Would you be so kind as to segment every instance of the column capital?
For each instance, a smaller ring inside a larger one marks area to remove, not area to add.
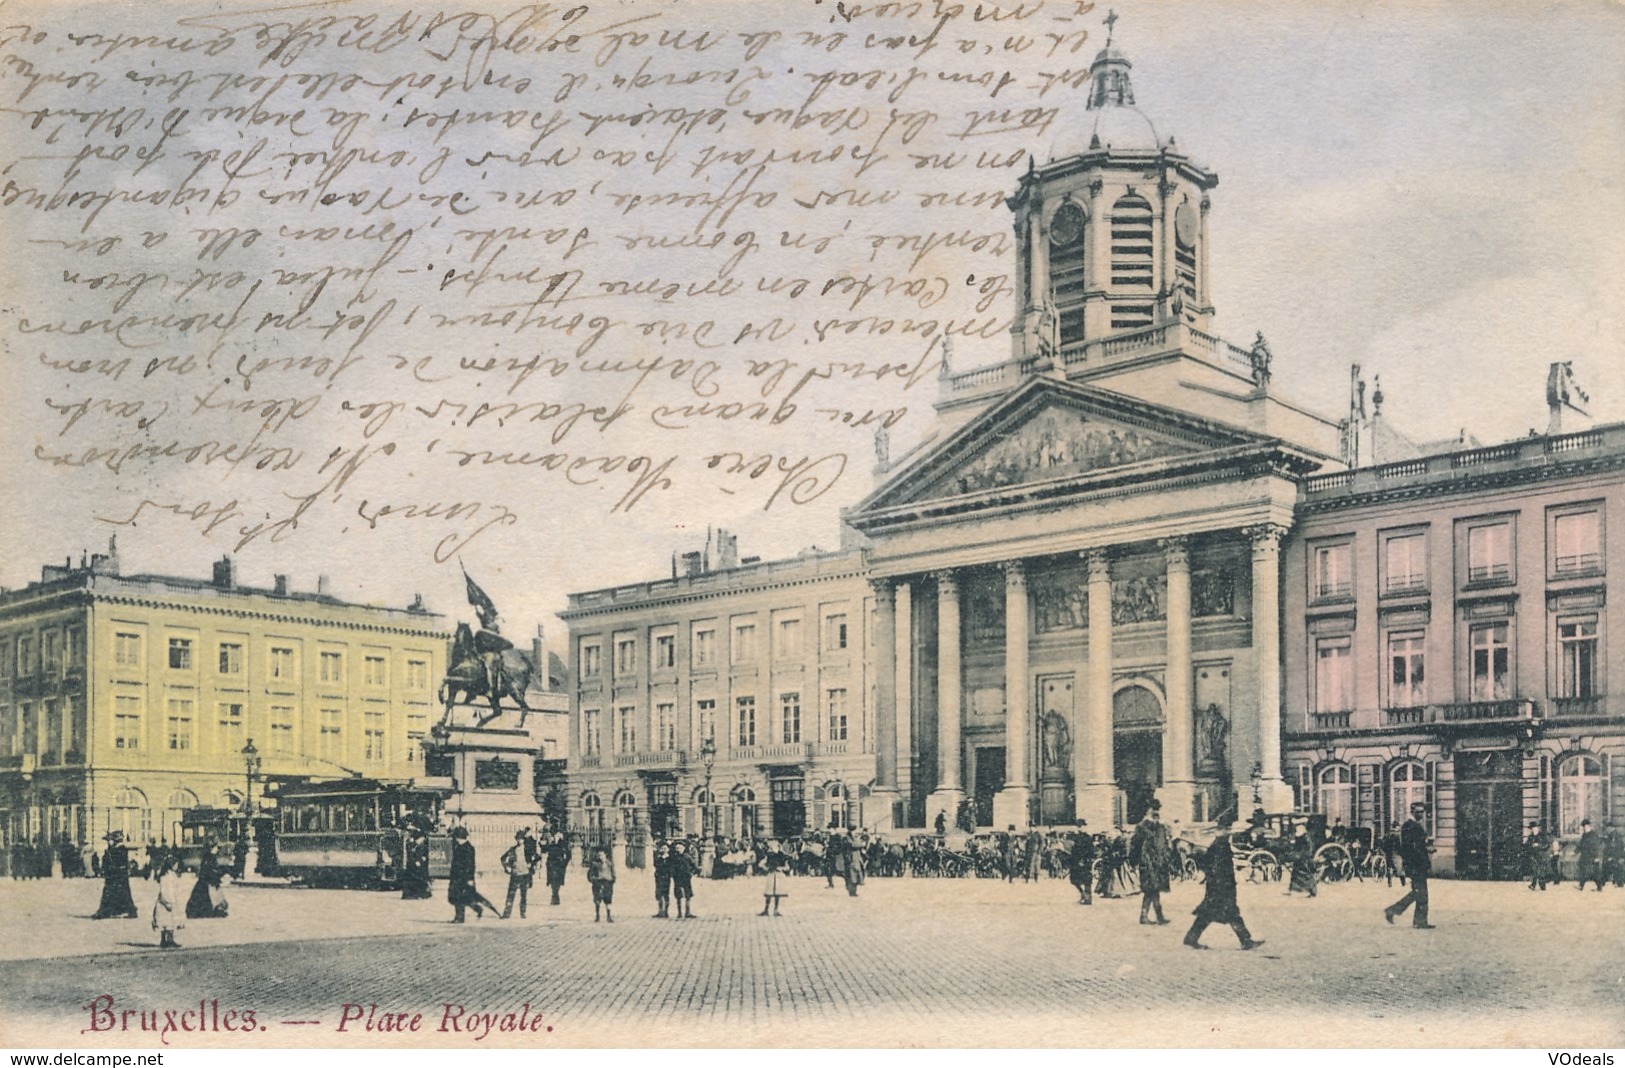
[[[871,591],[877,602],[891,603],[895,600],[896,580],[888,576],[868,579]]]
[[[930,573],[937,584],[939,595],[957,594],[958,589],[957,572],[952,569],[943,569]]]
[[[1081,555],[1087,567],[1089,581],[1110,581],[1110,556],[1108,550],[1101,548],[1085,550]]]
[[[1176,536],[1160,539],[1157,544],[1165,556],[1166,565],[1169,571],[1180,570],[1189,570],[1189,538],[1185,536]]]
[[[1007,589],[1020,588],[1025,588],[1027,583],[1027,570],[1024,560],[1005,561],[1003,568]]]
[[[1243,531],[1250,540],[1255,553],[1272,553],[1278,550],[1281,541],[1290,530],[1286,524],[1275,522],[1266,522],[1244,527]]]

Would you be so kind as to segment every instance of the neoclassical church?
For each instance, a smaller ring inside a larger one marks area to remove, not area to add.
[[[1428,802],[1444,865],[1493,876],[1512,871],[1524,822],[1573,835],[1581,818],[1625,817],[1625,708],[1607,686],[1625,687],[1619,598],[1606,598],[1606,575],[1625,565],[1603,531],[1625,529],[1625,425],[1592,428],[1565,365],[1553,364],[1549,432],[1499,446],[1413,443],[1382,418],[1380,392],[1333,417],[1304,408],[1277,390],[1264,337],[1239,347],[1211,334],[1208,222],[1217,175],[1185,154],[1135,103],[1129,59],[1111,43],[1094,58],[1087,110],[1008,198],[1020,257],[1010,359],[957,372],[945,353],[933,432],[905,455],[880,458],[876,489],[844,514],[843,549],[768,562],[739,557],[734,534],[674,561],[671,576],[569,597],[573,717],[564,791],[581,826],[647,831],[790,835],[812,826],[928,827],[967,808],[978,825],[1134,824],[1155,796],[1167,818],[1199,824],[1222,812],[1319,810],[1350,825],[1386,826],[1416,798]]]

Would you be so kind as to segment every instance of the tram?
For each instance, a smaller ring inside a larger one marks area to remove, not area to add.
[[[312,885],[387,888],[397,887],[405,864],[406,830],[417,826],[428,833],[430,878],[446,878],[450,870],[451,838],[440,829],[441,809],[451,790],[398,781],[357,778],[322,782],[286,781],[276,784],[273,794],[278,809],[275,846],[280,873]]]

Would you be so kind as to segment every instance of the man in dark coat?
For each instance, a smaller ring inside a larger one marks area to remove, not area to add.
[[[1597,892],[1602,890],[1605,877],[1602,862],[1602,839],[1588,818],[1581,821],[1581,834],[1577,844],[1578,860],[1577,889],[1583,891],[1589,881],[1595,880]]]
[[[476,889],[476,853],[465,828],[457,827],[451,833],[453,841],[448,888],[448,901],[455,909],[454,923],[465,923],[465,909],[472,906],[477,918],[483,918],[484,910],[489,910],[500,915],[500,910]]]
[[[216,845],[212,839],[205,839],[197,877],[185,906],[185,916],[190,919],[226,917],[227,907],[221,890],[224,874],[216,854]]]
[[[1201,863],[1205,876],[1204,898],[1193,912],[1195,919],[1183,941],[1186,946],[1195,949],[1207,949],[1200,942],[1201,935],[1210,923],[1226,923],[1236,933],[1242,950],[1250,950],[1264,943],[1253,939],[1239,911],[1234,859],[1230,838],[1232,819],[1221,815],[1218,821],[1218,836],[1203,854]]]
[[[515,843],[501,858],[503,870],[509,877],[507,894],[501,918],[506,919],[511,916],[516,894],[519,902],[519,912],[522,920],[526,917],[529,889],[532,885],[534,872],[541,858],[541,851],[531,829],[527,827],[515,833]]]
[[[1154,800],[1136,829],[1130,843],[1129,862],[1137,867],[1142,895],[1140,924],[1150,924],[1149,914],[1154,909],[1157,925],[1168,924],[1161,906],[1160,895],[1170,889],[1169,869],[1172,858],[1172,846],[1170,831],[1160,820],[1160,802]]]
[[[1625,887],[1625,833],[1611,821],[1605,828],[1603,839],[1604,863],[1604,874],[1610,876],[1615,887]]]
[[[550,904],[556,906],[560,904],[560,891],[565,882],[566,873],[571,861],[571,853],[567,835],[562,832],[556,832],[547,847],[545,864],[547,881],[551,897]]]
[[[406,833],[401,880],[402,900],[419,900],[432,898],[430,871],[430,843],[427,833],[420,827],[410,827]]]
[[[692,879],[697,869],[694,859],[691,855],[686,841],[679,839],[671,843],[669,862],[672,894],[677,908],[676,918],[694,918],[691,906],[693,891]]]
[[[1530,822],[1523,844],[1524,867],[1529,877],[1529,890],[1546,890],[1548,880],[1548,844],[1545,835],[1541,833],[1539,822]]]
[[[135,918],[137,914],[129,883],[129,856],[120,831],[111,831],[104,839],[109,843],[101,865],[104,884],[99,906],[92,918]]]
[[[1419,929],[1432,929],[1434,925],[1428,923],[1428,885],[1431,868],[1427,831],[1422,821],[1427,813],[1425,803],[1412,803],[1410,817],[1400,829],[1400,857],[1410,881],[1410,892],[1383,911],[1384,918],[1389,924],[1414,903],[1413,927]]]
[[[672,880],[671,849],[667,843],[661,842],[656,845],[653,863],[654,892],[658,911],[650,918],[669,918],[669,911]]]
[[[1095,856],[1095,845],[1093,837],[1087,830],[1086,820],[1078,819],[1078,830],[1073,836],[1072,849],[1069,859],[1069,879],[1080,895],[1079,905],[1092,905],[1092,873]]]

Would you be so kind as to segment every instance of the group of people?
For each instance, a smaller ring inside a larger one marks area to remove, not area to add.
[[[1594,883],[1594,889],[1600,892],[1605,884],[1611,880],[1616,887],[1625,887],[1625,832],[1610,822],[1598,831],[1587,817],[1580,823],[1580,834],[1576,843],[1576,887],[1581,890]],[[1524,872],[1531,890],[1545,890],[1549,884],[1559,884],[1563,882],[1559,861],[1563,843],[1555,835],[1549,838],[1542,831],[1539,822],[1530,822],[1523,843]]]
[[[220,863],[218,843],[205,839],[195,871],[188,868],[178,850],[164,850],[153,859],[145,872],[134,863],[121,831],[111,831],[103,838],[108,845],[96,863],[103,882],[101,898],[93,919],[131,919],[139,917],[130,882],[132,876],[152,878],[156,891],[151,920],[153,929],[160,933],[160,948],[180,948],[175,935],[189,919],[225,918],[230,910],[224,891],[230,869]]]

